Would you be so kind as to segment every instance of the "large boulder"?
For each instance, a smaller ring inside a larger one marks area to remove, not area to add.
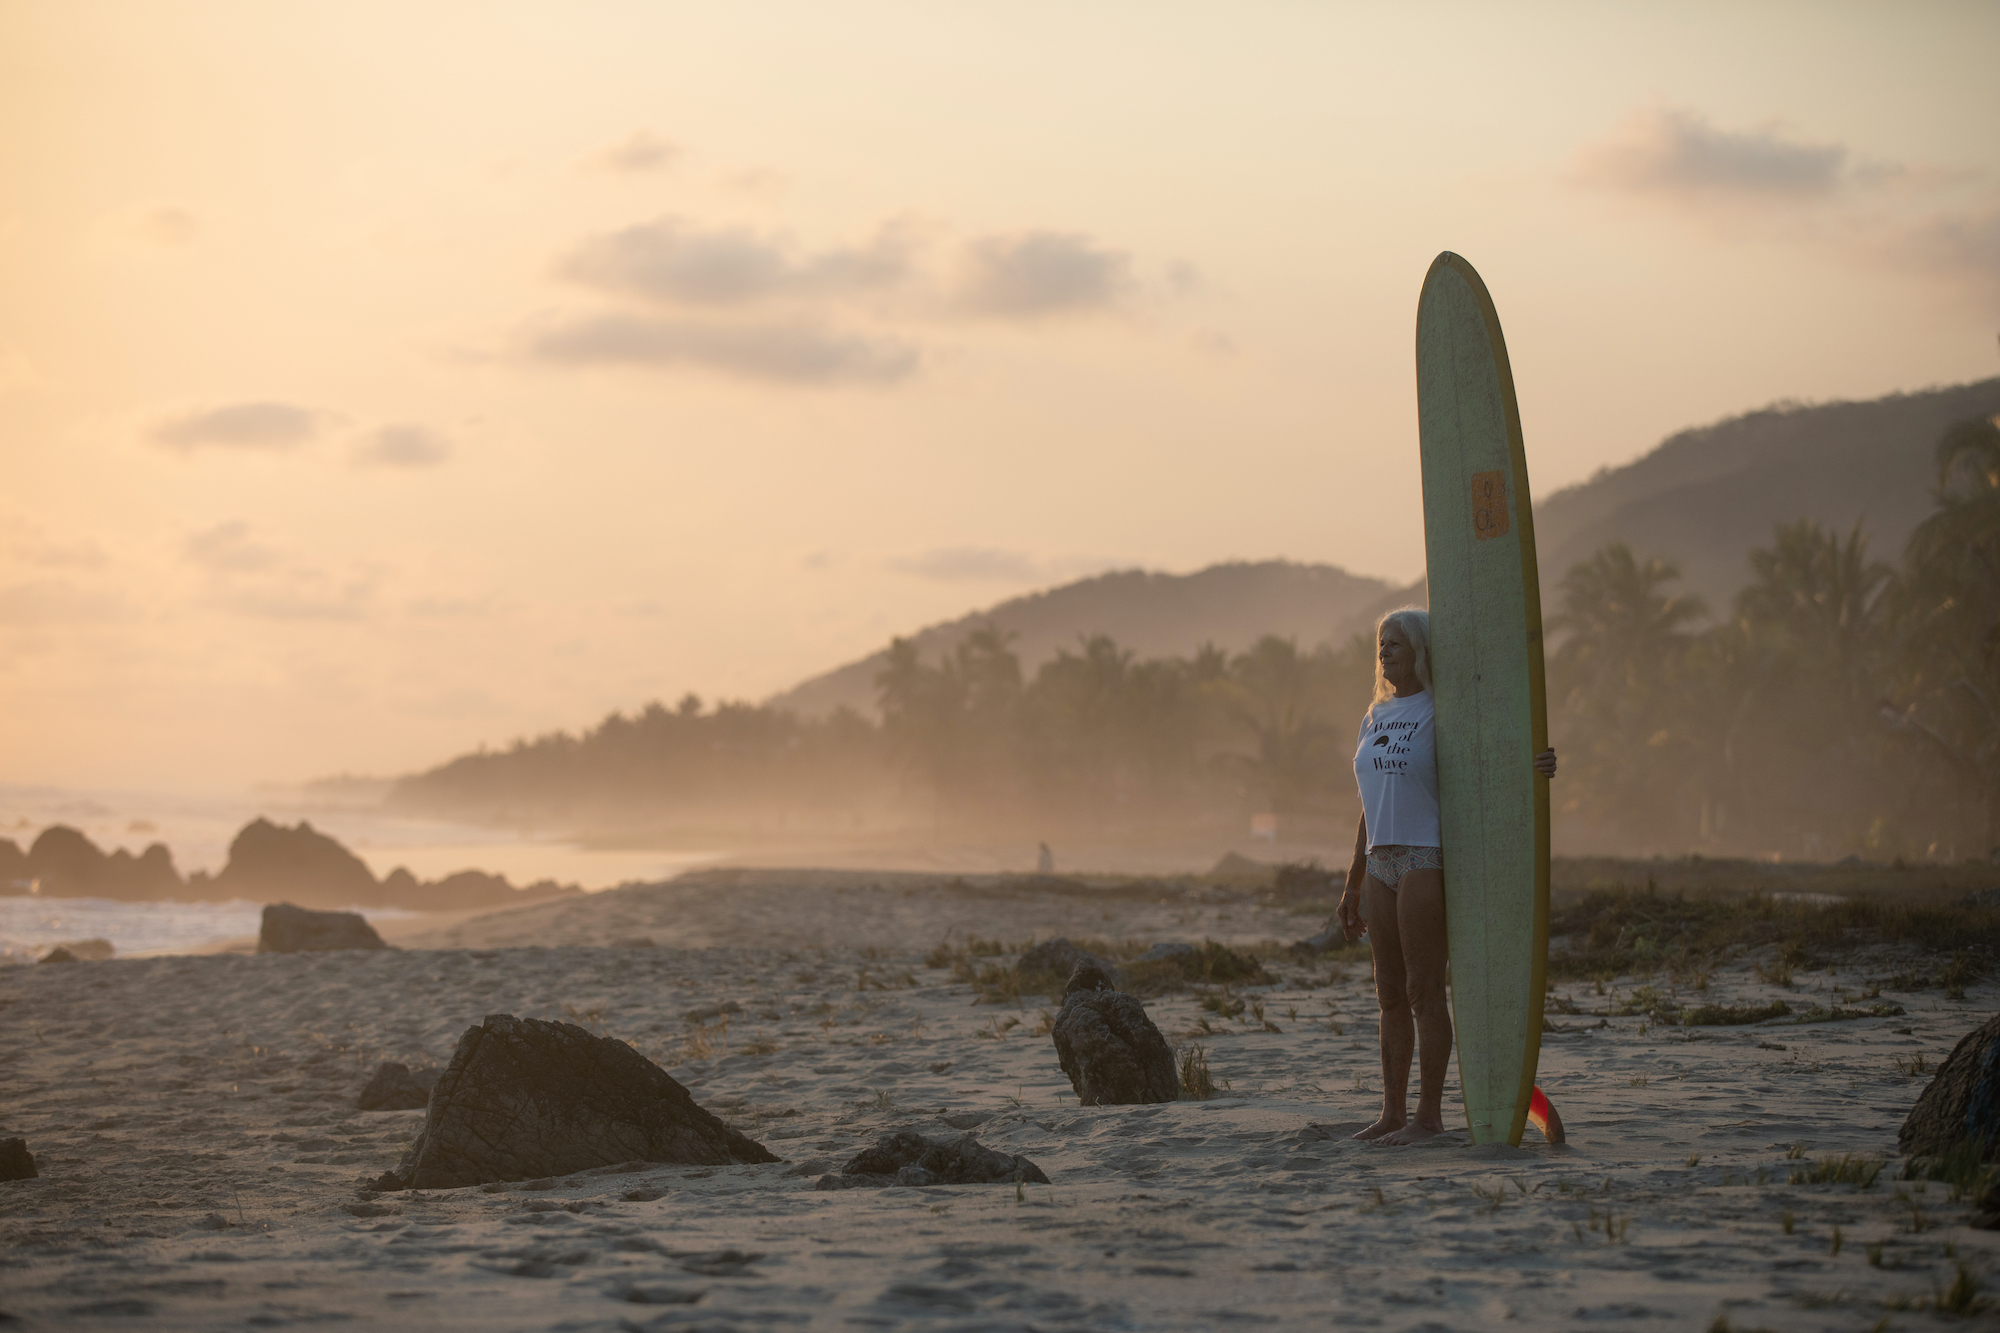
[[[1063,1006],[1053,1025],[1053,1036],[1060,1063],[1083,1106],[1160,1103],[1177,1100],[1180,1085],[1170,1046],[1137,998],[1114,989],[1111,978],[1102,970],[1086,962],[1078,966],[1067,985]]]
[[[309,910],[286,903],[271,903],[263,908],[258,953],[281,953],[359,949],[384,949],[389,947],[359,913]]]
[[[633,1160],[688,1165],[776,1162],[777,1157],[697,1105],[685,1087],[624,1042],[594,1035],[575,1025],[501,1014],[467,1030],[431,1094],[426,1122],[396,1170],[382,1177],[378,1189],[446,1189],[492,1182],[550,1177]]]
[[[0,1139],[0,1182],[36,1178],[38,1174],[36,1162],[22,1137]]]
[[[289,899],[328,905],[381,903],[380,885],[365,863],[334,839],[312,828],[308,821],[289,828],[258,817],[242,829],[231,843],[225,868],[212,880],[215,891],[255,901]]]
[[[1916,1102],[1899,1132],[1900,1151],[1911,1156],[1937,1156],[1967,1141],[1980,1144],[1984,1158],[2000,1158],[2000,1014],[1962,1038]]]
[[[1034,944],[1021,954],[1016,965],[1016,973],[1023,990],[1043,986],[1052,993],[1066,982],[1078,965],[1089,962],[1117,980],[1120,973],[1115,965],[1093,952],[1081,948],[1064,937]]]
[[[435,1069],[412,1070],[397,1061],[381,1063],[358,1097],[358,1109],[362,1111],[380,1111],[422,1109],[427,1106],[432,1088],[438,1080],[439,1072]]]
[[[824,1190],[895,1185],[918,1186],[993,1183],[1050,1183],[1046,1173],[1030,1160],[985,1147],[969,1132],[954,1140],[933,1140],[909,1129],[886,1134],[847,1162],[841,1173],[821,1176],[814,1188]]]

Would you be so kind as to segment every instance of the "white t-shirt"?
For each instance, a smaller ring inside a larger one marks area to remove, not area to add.
[[[1440,847],[1441,843],[1433,696],[1426,690],[1407,697],[1388,699],[1376,704],[1361,726],[1354,766],[1365,815],[1369,848],[1384,844]]]

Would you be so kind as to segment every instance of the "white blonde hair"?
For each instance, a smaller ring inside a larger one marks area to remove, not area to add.
[[[1425,691],[1432,690],[1429,623],[1428,610],[1415,607],[1405,607],[1388,612],[1379,619],[1376,628],[1377,653],[1375,659],[1375,678],[1369,713],[1370,718],[1376,705],[1395,696],[1395,688],[1387,679],[1382,670],[1379,647],[1382,631],[1392,625],[1401,632],[1414,651],[1414,673]]]

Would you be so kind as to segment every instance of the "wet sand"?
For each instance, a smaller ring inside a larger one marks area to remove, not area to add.
[[[1376,1021],[1367,964],[1271,963],[1279,983],[1232,995],[1263,1008],[1226,1019],[1191,992],[1148,1001],[1177,1047],[1199,1041],[1225,1090],[1213,1099],[1147,1107],[1079,1108],[1042,1030],[1052,1001],[989,1005],[925,956],[942,937],[1286,940],[1319,922],[1234,899],[906,874],[714,871],[659,886],[398,929],[397,952],[161,958],[0,970],[0,1133],[26,1135],[43,1177],[0,1186],[0,1307],[23,1327],[200,1329],[361,1322],[384,1328],[547,1329],[1208,1329],[1230,1326],[1425,1328],[1562,1327],[1844,1329],[1913,1325],[1960,1265],[2000,1287],[2000,1234],[1970,1230],[1943,1185],[1899,1182],[1894,1133],[1927,1077],[1904,1072],[1919,1054],[1933,1067],[2000,999],[1989,981],[1960,1001],[1884,990],[1904,1016],[1685,1030],[1596,1015],[1641,982],[1556,987],[1583,1013],[1553,1016],[1540,1078],[1570,1124],[1569,1146],[1471,1147],[1459,1131],[1416,1149],[1385,1149],[1348,1140],[1377,1110]],[[629,1041],[786,1162],[747,1168],[646,1168],[515,1185],[361,1198],[358,1187],[396,1163],[423,1112],[358,1113],[354,1098],[378,1060],[441,1064],[465,1027],[494,1012],[569,1020]],[[886,1129],[980,1136],[1042,1165],[1052,1185],[814,1191],[811,1182]],[[1778,988],[1758,980],[1747,957],[1714,975],[1703,1002],[1826,1004],[1912,965],[1884,951]],[[1794,1170],[1848,1152],[1888,1159],[1874,1185],[1789,1183]]]

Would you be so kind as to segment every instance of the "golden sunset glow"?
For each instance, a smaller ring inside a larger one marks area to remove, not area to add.
[[[1991,375],[2000,316],[2000,12],[1989,6],[1686,6],[309,4],[69,2],[0,9],[0,781],[203,788],[406,769],[682,692],[758,700],[929,622],[1095,570],[1288,557],[1406,581],[1422,572],[1411,339],[1418,283],[1442,248],[1477,263],[1505,321],[1539,493],[1635,457],[1674,430],[1781,399],[1859,398]]]

